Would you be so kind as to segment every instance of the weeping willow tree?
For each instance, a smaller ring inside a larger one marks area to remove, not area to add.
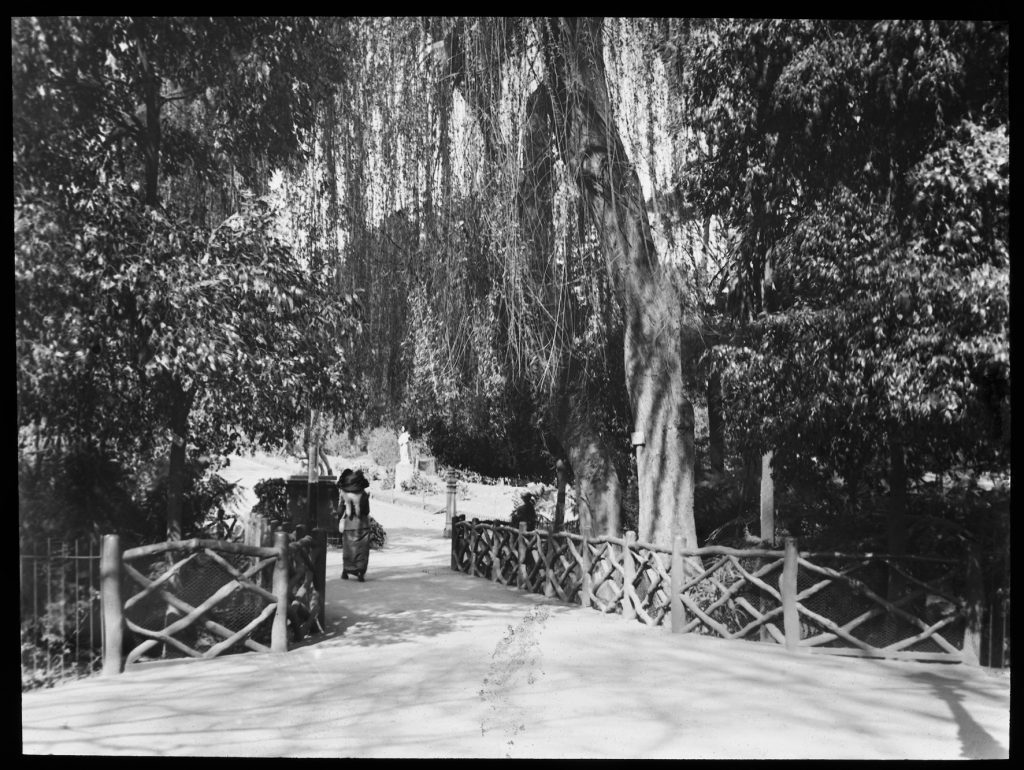
[[[596,531],[617,532],[631,461],[631,435],[638,445],[635,481],[640,503],[639,534],[645,540],[667,542],[674,533],[694,547],[693,352],[687,348],[700,326],[691,284],[696,280],[686,222],[674,218],[662,190],[671,187],[674,164],[670,84],[655,64],[666,30],[645,20],[404,18],[347,21],[350,76],[333,101],[324,105],[314,161],[299,175],[288,176],[287,185],[301,200],[295,211],[326,269],[334,270],[339,291],[361,296],[365,334],[352,359],[351,373],[365,395],[362,414],[367,424],[418,420],[436,443],[469,443],[467,436],[502,446],[511,461],[527,453],[570,466],[582,520]]]

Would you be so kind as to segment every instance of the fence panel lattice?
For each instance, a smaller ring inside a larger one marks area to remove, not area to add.
[[[967,617],[963,569],[956,561],[866,554],[806,554],[797,554],[795,607],[799,639],[791,628],[791,637],[799,648],[813,652],[946,661],[962,661]],[[572,603],[584,603],[584,574],[588,577],[587,603],[598,611],[628,613],[647,625],[662,625],[671,614],[673,601],[672,551],[652,545],[608,537],[584,538],[579,535],[538,530],[521,533],[499,523],[457,521],[453,538],[453,568],[477,576],[494,577],[492,562],[497,553],[496,581]],[[708,547],[680,553],[683,575],[678,578],[682,632],[778,644],[786,644],[782,585],[784,552]]]
[[[273,575],[276,556],[267,555],[268,549],[232,545],[209,540],[193,540],[180,547],[161,549],[146,547],[126,551],[123,557],[124,578],[122,590],[125,623],[130,635],[126,665],[146,659],[184,657],[207,658],[248,650],[263,652],[270,651],[272,624],[278,601],[273,592]],[[311,554],[312,539],[308,537],[288,544],[288,634],[293,642],[317,629],[323,596],[317,585]]]

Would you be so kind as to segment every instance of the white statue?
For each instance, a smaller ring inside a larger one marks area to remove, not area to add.
[[[399,462],[402,463],[411,464],[411,459],[409,445],[410,435],[403,425],[398,436],[400,458]]]

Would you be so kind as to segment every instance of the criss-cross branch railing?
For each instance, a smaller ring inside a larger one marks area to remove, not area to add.
[[[315,562],[323,557],[311,536],[292,541],[287,533],[277,532],[272,547],[268,547],[197,538],[180,541],[169,541],[121,551],[116,535],[104,536],[101,563],[101,588],[105,636],[103,673],[118,673],[161,643],[193,658],[212,658],[237,645],[259,652],[283,652],[288,650],[289,630],[296,641],[317,628],[323,631],[323,586]],[[201,557],[226,574],[223,583],[198,603],[190,603],[175,592],[183,571]],[[212,618],[211,612],[231,599],[236,601],[245,594],[258,609],[242,628],[230,629]],[[167,624],[161,629],[146,628],[132,619],[130,610],[155,597],[167,607]],[[217,641],[205,650],[194,649],[179,637],[189,627],[200,627]],[[167,556],[167,568],[158,576],[144,573],[138,564],[161,555]],[[255,631],[271,617],[270,647],[252,638]],[[125,654],[122,649],[125,629],[144,639]],[[129,579],[138,589],[122,602],[122,579]],[[241,557],[242,567],[229,561],[229,557]],[[268,590],[265,570],[273,569]]]
[[[792,650],[926,660],[976,662],[968,601],[958,598],[942,579],[921,580],[908,571],[908,563],[929,562],[948,568],[957,564],[948,560],[868,554],[857,555],[799,553],[795,538],[786,538],[784,549],[735,549],[717,545],[684,551],[678,538],[671,549],[638,541],[630,531],[623,538],[557,533],[454,517],[452,541],[452,569],[506,585],[657,626],[670,619],[672,631],[776,643]],[[879,566],[906,587],[897,598],[886,597],[856,576],[867,565]],[[831,602],[859,608],[852,617],[829,617]],[[947,607],[942,617],[921,618],[923,608],[933,600]],[[890,636],[886,643],[874,642],[866,630],[883,624]],[[963,643],[960,649],[947,636],[961,623]],[[817,562],[835,560],[834,568]],[[919,649],[928,641],[933,651]]]

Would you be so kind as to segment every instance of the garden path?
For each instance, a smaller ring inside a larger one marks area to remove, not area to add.
[[[790,654],[774,646],[669,633],[450,571],[449,540],[442,537],[444,515],[377,499],[372,513],[388,529],[388,546],[371,554],[366,583],[340,580],[340,551],[328,553],[327,634],[284,654],[242,654],[211,660],[144,664],[116,677],[88,679],[22,695],[22,746],[24,754],[271,757],[425,757],[954,759],[1009,756],[1010,677],[969,667]]]

